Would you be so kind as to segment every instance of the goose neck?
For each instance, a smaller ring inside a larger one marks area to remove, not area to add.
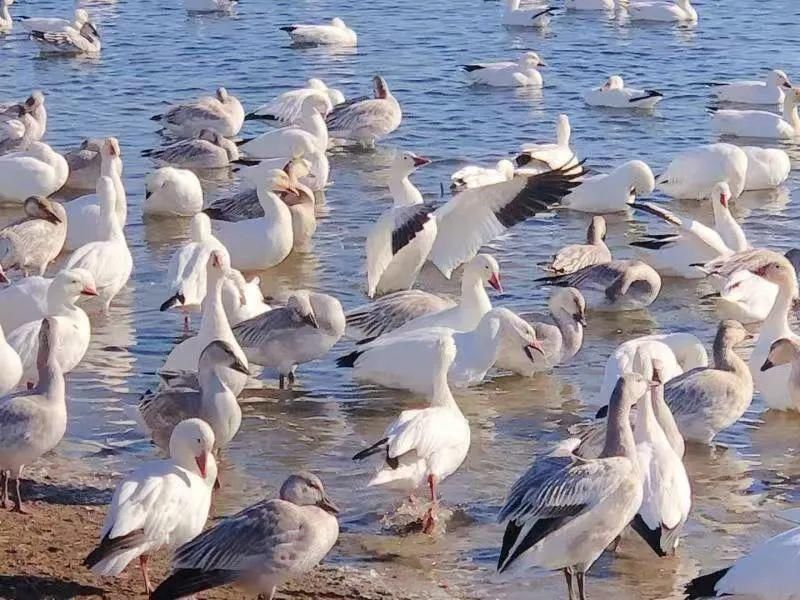
[[[635,443],[630,422],[630,407],[617,396],[616,401],[612,395],[607,420],[607,430],[605,444],[600,456],[601,458],[616,457],[627,457],[635,463],[636,454]],[[615,389],[615,395],[619,393],[619,389]]]
[[[562,342],[561,361],[567,360],[575,356],[582,346],[583,338],[583,326],[570,314],[563,310],[556,310],[551,313],[552,318],[562,337]]]
[[[394,201],[394,206],[398,207],[415,205],[424,203],[420,192],[409,179],[409,174],[397,173],[392,173],[389,184],[389,189]]]

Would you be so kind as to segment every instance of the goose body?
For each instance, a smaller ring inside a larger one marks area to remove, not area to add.
[[[288,91],[281,94],[270,102],[259,107],[245,117],[250,120],[260,120],[275,121],[287,124],[295,124],[300,119],[303,103],[308,96],[316,96],[327,101],[325,113],[330,112],[334,106],[345,102],[344,96],[338,89],[330,88],[322,81],[312,77],[307,83],[306,87]]]
[[[517,62],[504,62],[469,64],[462,67],[468,77],[473,83],[498,87],[541,87],[543,83],[542,77],[537,68],[546,65],[535,52],[529,52],[522,55]]]
[[[520,0],[505,0],[504,10],[502,20],[502,24],[507,26],[528,27],[546,27],[550,22],[552,9],[540,6],[536,6],[520,8]]]
[[[299,46],[324,46],[357,47],[357,37],[356,32],[346,25],[341,18],[336,17],[327,25],[308,25],[298,24],[279,28],[289,34],[293,43]]]
[[[592,106],[629,109],[652,108],[664,98],[662,93],[652,90],[641,90],[625,86],[623,78],[617,75],[613,75],[601,86],[590,90],[582,95],[585,103]]]
[[[165,113],[152,117],[152,120],[158,121],[173,135],[183,138],[190,138],[198,136],[202,130],[207,129],[215,131],[225,137],[232,137],[238,134],[244,122],[245,113],[239,100],[224,88],[218,88],[214,96],[204,96],[194,101],[172,106]]]
[[[675,2],[660,1],[652,2],[637,2],[628,4],[628,10],[631,20],[653,21],[666,22],[696,22],[698,18],[697,12],[691,4],[690,0],[675,0]]]
[[[364,146],[373,146],[376,141],[388,135],[400,126],[402,119],[402,111],[399,103],[391,93],[385,80],[379,76],[373,77],[374,93],[374,98],[358,98],[344,103],[336,107],[326,116],[326,124],[331,138],[349,140]]]
[[[163,167],[147,175],[145,179],[145,198],[143,206],[144,215],[190,217],[195,215],[203,209],[203,191],[199,180],[193,172],[188,170],[170,167]]]
[[[736,81],[713,87],[712,93],[718,101],[742,104],[765,105],[780,105],[784,102],[784,91],[792,87],[788,77],[782,70],[772,70],[764,81]]]
[[[749,158],[744,149],[734,145],[725,143],[715,143],[692,148],[677,155],[663,172],[656,177],[656,185],[659,190],[675,198],[701,199],[709,197],[713,186],[724,181],[729,185],[733,198],[738,197],[746,188]]]
[[[629,204],[635,200],[636,195],[642,195],[651,193],[655,186],[655,177],[647,164],[638,160],[632,160],[619,166],[609,173],[592,176],[583,179],[578,186],[564,197],[561,203],[563,207],[583,212],[598,213],[611,213],[627,210]]]
[[[65,159],[46,144],[39,142],[35,142],[30,145],[25,152],[16,152],[0,156],[0,203],[22,203],[28,198],[32,196],[48,197],[62,187],[67,180],[68,172],[68,166]]]
[[[795,139],[800,131],[800,118],[797,111],[797,105],[800,100],[800,89],[787,90],[785,96],[782,115],[777,115],[771,112],[755,110],[720,110],[714,113],[712,120],[712,127],[717,134],[725,136],[786,140]]]

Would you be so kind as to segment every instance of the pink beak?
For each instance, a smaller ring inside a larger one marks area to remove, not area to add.
[[[206,474],[206,469],[207,455],[208,454],[204,453],[195,457],[195,460],[201,475],[205,480]]]
[[[3,271],[1,267],[0,270],[0,283],[9,283],[9,279],[8,278]]]
[[[420,167],[431,163],[431,159],[424,157],[418,156],[414,156],[413,160],[415,167]]]
[[[98,293],[94,288],[87,286],[81,290],[81,294],[83,295],[90,296],[96,296],[99,294]]]
[[[720,197],[720,202],[723,207],[727,207],[728,205],[727,199],[725,195],[723,193]]]
[[[493,273],[491,277],[489,278],[488,283],[496,290],[500,293],[504,292],[500,283],[499,276],[497,273]]]

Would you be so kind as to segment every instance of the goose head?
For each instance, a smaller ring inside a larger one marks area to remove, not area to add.
[[[306,291],[296,291],[287,299],[287,308],[292,309],[299,320],[318,330],[319,326],[313,307],[311,303],[310,294]]]
[[[787,106],[791,108],[797,106],[800,102],[800,88],[796,87],[791,87],[785,91],[785,108]]]
[[[174,428],[170,436],[169,447],[170,456],[178,465],[191,472],[198,474],[210,486],[214,484],[216,479],[216,464],[212,453],[215,442],[215,437],[212,429],[206,422],[198,418],[191,418],[179,422]],[[212,468],[214,473],[213,478],[211,474]]]
[[[85,23],[89,22],[90,18],[88,12],[84,9],[76,9],[74,12],[74,23],[73,27],[79,31]]]
[[[344,333],[346,326],[346,318],[340,302],[335,298],[327,294],[313,292],[309,294],[309,300],[318,328],[325,333],[337,337],[341,337]]]
[[[317,78],[311,78],[307,80],[307,87],[315,90],[324,91],[328,89],[327,85],[321,80]]]
[[[645,394],[650,386],[649,379],[638,372],[624,373],[618,380],[611,397],[609,406],[616,404],[621,407],[628,410],[638,402]],[[650,366],[647,372],[652,373],[652,366]]]
[[[334,515],[339,513],[340,509],[328,496],[319,477],[307,471],[302,471],[293,474],[282,484],[279,495],[282,500],[293,503],[298,506],[316,506],[324,511]]]
[[[792,291],[794,297],[798,296],[798,291],[797,274],[791,262],[783,256],[777,255],[766,262],[749,267],[748,270],[760,277],[779,286],[779,288]]]
[[[48,290],[48,304],[67,302],[73,302],[81,296],[98,296],[93,275],[88,270],[79,268],[60,271],[55,277]]]
[[[529,323],[511,311],[505,308],[493,308],[481,319],[480,328],[488,322],[500,337],[500,348],[498,354],[506,354],[510,351],[519,353],[520,348],[529,362],[537,361],[535,353],[542,357],[546,353],[541,343],[536,337],[535,331]]]
[[[607,229],[606,221],[603,216],[598,215],[593,217],[591,222],[587,230],[587,244],[598,244],[606,239]]]
[[[299,195],[299,192],[288,174],[283,169],[271,169],[266,175],[265,181],[267,189],[278,195],[285,193],[290,193],[294,195]]]
[[[622,77],[618,75],[611,75],[606,81],[600,88],[602,91],[619,90],[624,89],[624,81]]]
[[[66,223],[66,212],[62,205],[59,203],[40,196],[32,196],[25,201],[24,208],[26,214],[32,217],[45,220],[55,225]]]
[[[570,320],[575,322],[586,328],[587,323],[586,318],[586,302],[580,291],[570,286],[565,288],[556,288],[552,294],[548,304],[549,309],[552,315],[556,318],[563,316]]]
[[[537,53],[531,51],[523,54],[520,58],[518,62],[519,66],[525,68],[529,69],[533,69],[547,66]]]
[[[406,177],[421,167],[430,164],[431,160],[425,157],[417,155],[412,152],[403,152],[395,155],[391,166],[392,174],[401,178]]]
[[[209,290],[215,289],[215,284],[225,279],[230,271],[230,258],[228,252],[221,248],[216,248],[210,253],[207,264],[207,281]]]
[[[219,87],[216,91],[216,98],[220,103],[225,104],[229,99],[229,95],[225,87]]]
[[[739,321],[728,319],[721,322],[718,328],[714,346],[715,352],[727,348],[731,348],[739,346],[747,340],[751,339],[751,335]]]
[[[29,112],[34,112],[38,109],[44,107],[45,101],[45,97],[43,93],[38,90],[34,90],[30,95],[25,101],[24,104]]]
[[[301,116],[306,117],[310,117],[315,114],[319,114],[324,117],[327,115],[331,107],[328,98],[323,94],[318,94],[311,94],[304,99],[301,106]]]
[[[331,25],[334,27],[341,29],[347,29],[347,27],[345,23],[341,18],[337,17],[336,17],[331,20]]]
[[[571,128],[568,116],[565,114],[561,114],[557,117],[556,124],[556,130],[557,144],[560,146],[568,146],[571,135]]]
[[[385,99],[390,96],[389,88],[384,78],[378,74],[373,77],[373,81],[374,97],[377,99]]]
[[[486,254],[478,254],[466,264],[463,275],[463,282],[470,283],[478,281],[483,285],[487,284],[491,286],[501,294],[503,290],[500,281],[500,272],[499,265],[493,256]]]
[[[198,372],[202,373],[227,369],[244,374],[249,375],[248,365],[241,361],[236,355],[231,345],[222,340],[214,340],[204,348],[200,355],[198,362]]]
[[[505,179],[503,180],[510,181],[514,177],[515,171],[515,164],[511,161],[507,159],[500,159],[496,164],[496,169],[500,175]]]
[[[195,174],[190,170],[171,167],[162,167],[145,176],[145,199],[150,198],[153,194],[162,193],[169,197],[173,197],[178,195],[191,194],[197,189],[202,193],[199,180]]]
[[[774,87],[780,87],[788,89],[792,88],[791,82],[788,76],[784,71],[776,69],[771,71],[767,77],[767,82],[769,86]]]
[[[308,176],[310,172],[311,165],[309,161],[301,157],[295,157],[284,165],[283,170],[293,182],[297,182],[302,178]]]
[[[653,172],[647,164],[640,160],[632,160],[620,166],[617,170],[624,174],[631,188],[631,192],[636,195],[644,195],[652,193],[655,188],[655,180]]]
[[[762,372],[775,367],[794,362],[800,357],[800,344],[795,340],[788,338],[780,338],[771,344],[766,360],[760,368]]]

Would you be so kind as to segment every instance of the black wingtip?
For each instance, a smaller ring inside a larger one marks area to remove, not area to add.
[[[236,581],[240,575],[237,571],[223,570],[204,571],[199,569],[178,569],[170,574],[149,596],[150,600],[175,600],[193,595],[197,593]]]
[[[261,160],[256,159],[242,158],[231,161],[232,165],[233,164],[245,166],[255,166],[260,164]]]
[[[352,458],[353,461],[363,460],[364,459],[381,452],[387,447],[388,437],[382,439],[371,446],[355,454]]]
[[[628,99],[629,103],[632,103],[652,98],[659,97],[664,97],[663,93],[653,90],[644,90],[644,95],[631,98]]]
[[[264,121],[277,121],[278,119],[276,116],[271,114],[259,115],[255,113],[250,113],[245,116],[245,121],[257,120]]]
[[[363,354],[363,351],[358,350],[338,358],[336,362],[337,367],[342,368],[353,368],[355,363],[361,354]]]
[[[531,20],[535,20],[540,17],[547,14],[554,14],[557,8],[553,7],[549,7],[549,8],[543,10],[535,14],[531,17]]]
[[[155,115],[151,117],[150,118],[151,121],[159,121],[162,119],[162,115],[158,114],[160,115]]]
[[[689,582],[685,587],[684,592],[686,596],[685,600],[698,600],[702,598],[712,598],[717,596],[716,585],[728,572],[730,568],[727,568],[698,577]]]
[[[595,416],[596,419],[602,419],[607,418],[608,414],[608,405],[603,405],[605,406],[600,407],[596,413]]]
[[[485,68],[481,65],[471,64],[473,65],[462,65],[462,69],[467,72],[471,72]]]
[[[240,140],[236,140],[235,143],[237,147],[238,147],[247,143],[255,139],[254,137],[250,137],[248,138],[244,138]],[[233,161],[231,162],[235,162],[237,161]]]
[[[633,247],[641,248],[651,250],[657,250],[672,243],[671,241],[657,240],[640,240],[629,243],[629,245]]]
[[[293,32],[296,28],[295,26],[285,26],[278,28],[282,31],[289,33]]]
[[[161,305],[159,310],[162,312],[166,311],[175,306],[182,305],[185,303],[185,296],[181,293],[176,293],[165,301]]]
[[[653,529],[649,528],[642,518],[640,514],[637,514],[631,523],[631,526],[656,554],[660,557],[664,557],[668,555],[661,546],[661,528]]]

